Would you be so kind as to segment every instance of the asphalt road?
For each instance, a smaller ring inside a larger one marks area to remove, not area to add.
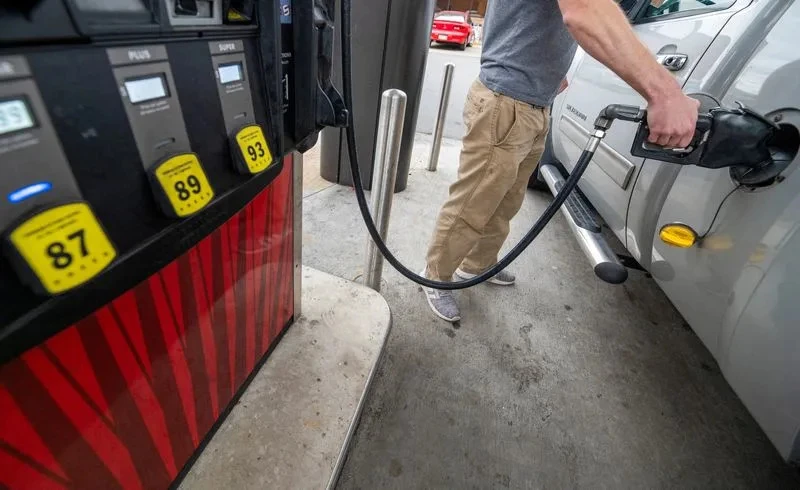
[[[459,139],[463,136],[463,124],[461,115],[468,90],[473,81],[478,75],[480,63],[480,46],[475,46],[460,52],[457,48],[435,44],[429,51],[425,76],[420,103],[417,125],[417,132],[428,134],[433,132],[441,91],[445,65],[452,62],[455,66],[453,80],[446,118],[444,137],[448,138]]]

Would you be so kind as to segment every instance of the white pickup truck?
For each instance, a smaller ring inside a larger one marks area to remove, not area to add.
[[[800,177],[797,158],[800,132],[800,2],[793,0],[622,0],[621,4],[640,38],[683,85],[685,94],[696,94],[706,109],[716,106],[735,107],[738,101],[779,125],[780,130],[769,145],[776,167],[749,174],[730,169],[713,170],[634,157],[630,152],[637,124],[617,123],[612,127],[580,182],[580,194],[561,208],[588,260],[602,280],[618,283],[626,279],[628,266],[638,264],[652,276],[720,364],[721,372],[785,459],[796,464],[800,461]],[[580,49],[568,73],[569,87],[553,103],[551,142],[532,184],[555,190],[574,166],[592,129],[595,116],[610,103],[644,107],[646,102],[623,81]],[[696,235],[683,247],[667,244],[660,233],[671,226],[680,226]],[[628,251],[622,258],[611,251],[601,230],[605,225]]]

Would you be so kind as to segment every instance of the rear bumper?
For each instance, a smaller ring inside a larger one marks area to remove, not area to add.
[[[433,41],[442,43],[463,44],[467,43],[468,34],[466,33],[454,31],[449,31],[433,30],[431,34],[430,40]]]

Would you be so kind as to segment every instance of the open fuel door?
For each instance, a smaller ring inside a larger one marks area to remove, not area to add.
[[[731,17],[749,4],[750,0],[622,0],[619,5],[628,13],[638,37],[646,44],[662,65],[672,72],[683,86],[696,64]],[[642,97],[611,71],[580,49],[572,68],[569,88],[556,100],[553,125],[553,143],[555,151],[569,172],[576,162],[591,131],[594,116],[610,103],[644,107],[646,103]],[[581,181],[580,188],[618,237],[626,243],[626,215],[632,189],[644,159],[631,156],[630,150],[637,126],[628,124],[618,124],[611,129]]]

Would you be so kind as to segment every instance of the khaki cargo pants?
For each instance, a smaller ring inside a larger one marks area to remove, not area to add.
[[[519,210],[523,202],[529,180],[538,164],[545,147],[545,141],[550,122],[548,109],[533,106],[494,92],[476,80],[468,92],[463,115],[466,132],[464,137],[457,180],[450,186],[448,199],[441,209],[427,255],[427,277],[436,280],[450,281],[457,267],[469,273],[478,274],[495,264],[500,250],[509,233],[511,220]]]

